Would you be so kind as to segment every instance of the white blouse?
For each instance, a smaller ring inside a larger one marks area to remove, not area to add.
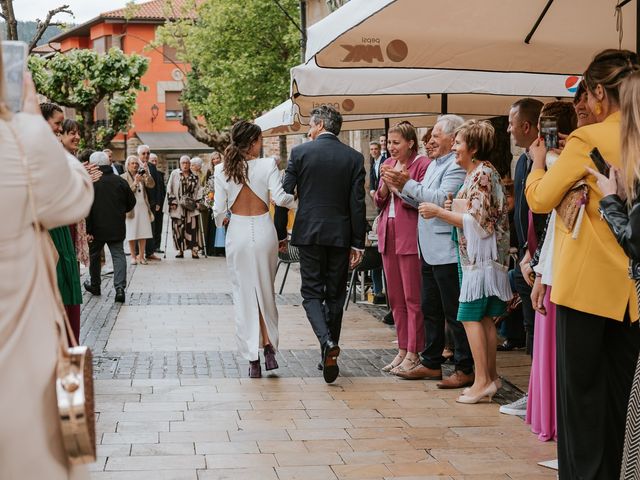
[[[268,207],[272,198],[277,206],[289,208],[296,208],[297,202],[293,195],[285,193],[282,186],[281,175],[274,158],[267,157],[247,161],[248,167],[247,185]],[[231,179],[227,179],[223,171],[224,165],[223,162],[214,168],[214,199],[213,216],[217,227],[221,227],[225,218],[230,211],[244,185],[237,183]]]

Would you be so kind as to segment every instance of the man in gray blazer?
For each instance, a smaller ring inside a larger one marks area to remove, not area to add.
[[[455,373],[438,383],[438,388],[460,388],[474,384],[473,360],[463,325],[457,321],[458,300],[460,292],[457,265],[457,250],[451,237],[452,227],[444,221],[435,218],[426,220],[419,216],[419,249],[422,260],[422,306],[426,336],[426,348],[421,354],[421,364],[406,372],[398,372],[399,376],[408,379],[442,379],[441,365],[445,360],[442,355],[445,344],[445,319],[452,333],[454,344]],[[434,153],[435,159],[429,166],[421,183],[411,180],[406,172],[387,171],[383,177],[387,184],[396,187],[404,201],[415,206],[425,201],[442,206],[449,196],[454,196],[464,181],[466,174],[455,162],[455,154],[451,152],[456,130],[465,121],[457,115],[442,115],[432,131],[432,140],[438,147]]]

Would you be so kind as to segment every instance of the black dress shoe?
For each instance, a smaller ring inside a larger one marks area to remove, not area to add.
[[[125,295],[125,291],[123,288],[119,287],[117,288],[116,289],[115,302],[122,303],[124,303],[126,299]]]
[[[86,280],[83,284],[83,285],[86,291],[90,292],[92,295],[99,296],[101,295],[101,291],[99,286],[97,287],[92,286],[90,282]]]
[[[517,342],[513,342],[509,340],[505,340],[503,343],[498,345],[497,347],[497,351],[511,351],[515,349],[523,348],[524,347],[524,343]]]
[[[392,312],[390,310],[389,313],[385,315],[385,316],[381,322],[387,325],[394,325],[394,321]]]
[[[323,377],[326,383],[331,383],[335,381],[339,374],[339,368],[337,363],[337,359],[340,353],[340,347],[331,340],[327,341],[323,350]]]

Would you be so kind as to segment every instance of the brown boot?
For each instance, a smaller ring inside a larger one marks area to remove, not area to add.
[[[413,368],[407,371],[398,371],[396,374],[397,376],[405,379],[414,380],[438,380],[442,379],[442,373],[441,369],[433,369],[426,367],[420,363]]]
[[[466,374],[462,371],[456,370],[452,375],[443,379],[443,381],[437,384],[437,387],[441,389],[456,389],[465,387],[473,385],[475,378],[474,373]]]

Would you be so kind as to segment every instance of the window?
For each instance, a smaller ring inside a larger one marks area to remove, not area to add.
[[[102,54],[107,52],[112,46],[112,39],[111,34],[107,36],[99,37],[93,41],[93,48],[97,53]]]
[[[177,48],[166,45],[163,45],[163,58],[165,63],[179,63],[179,61],[177,57]]]
[[[165,118],[168,120],[178,120],[182,119],[182,106],[180,102],[180,96],[182,92],[178,91],[166,91],[165,94]]]

